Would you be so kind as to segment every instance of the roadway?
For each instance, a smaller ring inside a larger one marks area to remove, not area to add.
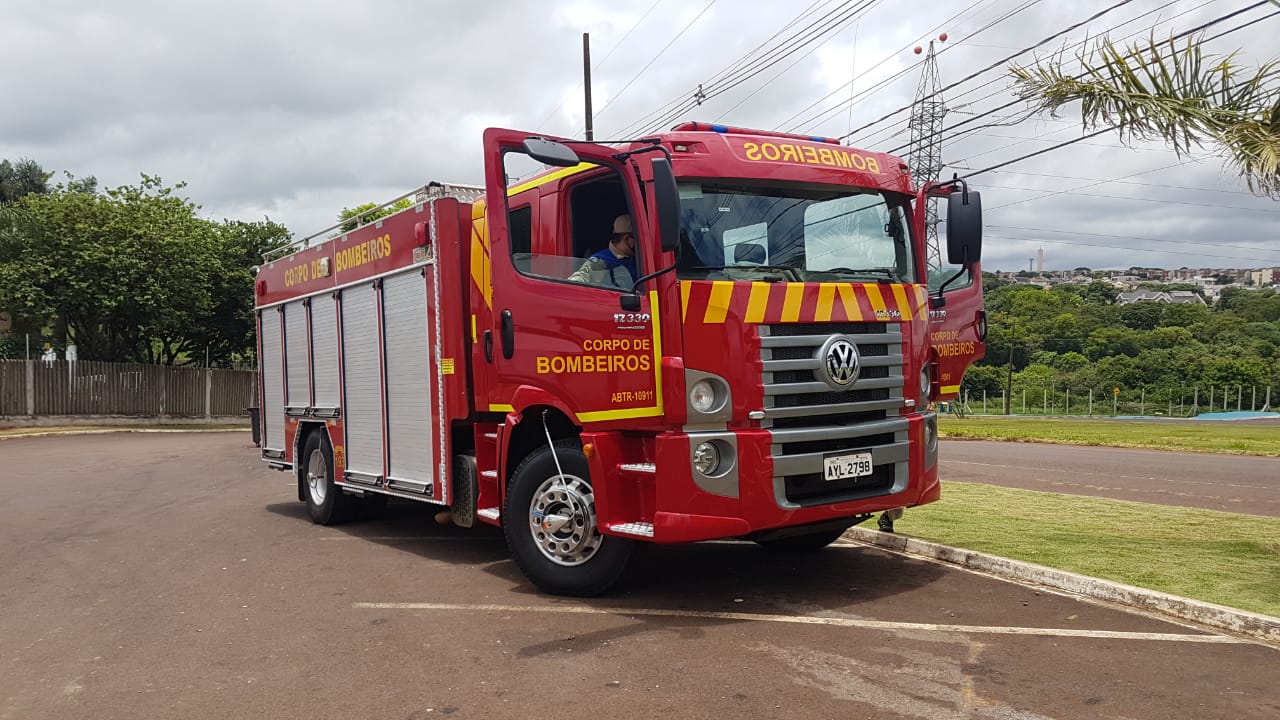
[[[1027,489],[1280,517],[1280,458],[1233,455],[992,441],[943,440],[940,449],[940,474],[944,480],[981,483]]]
[[[593,600],[554,598],[534,593],[509,560],[500,532],[435,526],[430,507],[392,503],[384,520],[327,528],[310,524],[287,476],[264,468],[244,432],[39,437],[0,442],[0,720],[70,718],[528,718],[862,718],[923,720],[1113,718],[1155,720],[1280,717],[1280,687],[1275,684],[1278,649],[859,545],[839,546],[808,556],[777,556],[743,542],[649,549],[618,593]]]

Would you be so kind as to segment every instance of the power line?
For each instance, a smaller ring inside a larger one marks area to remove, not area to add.
[[[985,232],[984,236],[1027,242],[1042,242],[1093,247],[1130,252],[1134,251],[1167,254],[1171,255],[1208,257],[1227,260],[1244,260],[1267,264],[1274,262],[1274,259],[1266,259],[1251,257],[1232,256],[1217,254],[1199,253],[1188,251],[1130,247],[1120,247],[1113,245],[1106,245],[1076,241],[1058,240],[1038,237],[1033,240],[1023,237],[1015,237]]]
[[[1228,14],[1206,22],[1172,36],[1171,40],[1177,40],[1203,30],[1261,6],[1268,4],[1269,0],[1259,0],[1258,2]],[[1023,102],[1016,98],[1011,101],[988,111],[943,129],[944,133],[974,122],[988,116]],[[1244,28],[1247,24],[1233,28],[1213,37],[1217,38]],[[893,155],[907,146],[900,146],[888,152]]]
[[[1046,232],[1071,235],[1120,239],[1128,239],[1158,243],[1170,243],[1206,247],[1220,247],[1256,251],[1280,253],[1280,250],[1271,250],[1251,246],[1176,240],[1164,238],[1155,238],[1147,237],[1059,230],[1015,226],[993,225],[985,226],[1010,230],[1017,230],[1033,232]]]
[[[613,46],[611,50],[600,60],[591,67],[593,73],[605,64],[608,60],[642,23],[663,0],[656,0]],[[535,126],[535,130],[540,128],[563,108],[569,99],[565,98]],[[580,81],[575,88],[580,89],[584,86]]]
[[[1002,65],[1015,58],[1081,27],[1116,9],[1128,4],[1134,0],[1120,0],[1120,1],[1046,38],[1035,44],[1025,48],[942,88],[922,100],[927,100]],[[854,130],[840,139],[845,139],[892,116],[911,109],[912,105],[908,105],[889,113],[874,121]]]
[[[718,0],[710,0],[668,43],[625,84],[623,88],[611,97],[596,113],[597,115],[601,113],[622,95],[646,71],[715,4]]]
[[[843,84],[786,119],[773,129],[776,130],[790,123],[817,105],[841,92],[847,87],[851,89],[856,80],[874,71],[911,46],[910,42],[908,45],[887,55],[874,65],[851,79],[848,83]],[[882,80],[871,87],[847,99],[809,119],[788,128],[786,132],[793,132],[801,125],[813,122],[829,113],[839,111],[846,103],[852,109],[853,102],[858,98],[871,94],[896,79],[910,72],[916,66],[908,66],[891,76]],[[920,42],[922,38],[932,36],[935,32],[975,9],[984,0],[979,0],[936,26],[914,42]],[[963,43],[982,29],[956,42]],[[1031,0],[1024,8],[1041,1]]]
[[[987,209],[988,212],[1005,207],[1017,204],[1046,198],[1067,192],[1085,189],[1099,185],[1106,184],[1115,180],[1122,180],[1185,165],[1194,161],[1187,159],[1178,162],[1152,169],[1137,172],[1122,176],[1113,180],[1108,180],[1100,181],[1085,185],[1063,191],[1057,191],[1038,197],[997,206]]]
[[[811,15],[818,10],[830,4],[834,0],[816,0],[772,35],[719,71],[706,84],[714,83],[743,66],[755,55],[761,52],[768,44]],[[673,108],[687,101],[687,95],[683,94],[634,121],[618,134],[622,136],[632,135],[637,128],[652,126],[651,120],[669,112]],[[687,94],[693,94],[693,90]]]
[[[782,61],[787,57],[824,36],[833,33],[852,20],[876,0],[863,0],[860,6],[850,8],[853,2],[847,3],[834,13],[843,13],[824,27],[812,30],[824,21],[817,20],[785,40],[766,55],[757,59],[714,84],[712,88],[701,88],[696,96],[680,108],[668,114],[664,119],[653,122],[649,127],[659,127],[670,122],[691,109],[734,88]]]
[[[1109,183],[1189,191],[1223,193],[1245,195],[1253,195],[1246,190],[1229,190],[1175,185],[1137,182],[1121,180],[1106,180],[1095,178],[1018,171],[999,170],[991,172],[998,174],[1021,175],[1068,180],[1091,181],[1101,185]]]
[[[767,87],[779,77],[787,72],[837,35],[832,33],[804,54],[795,59],[792,63],[764,82],[760,86],[737,103],[719,114],[721,118],[739,107]],[[882,0],[871,0],[861,13],[863,16]]]
[[[1169,204],[1253,212],[1274,213],[1280,211],[1272,208],[1254,208],[1217,204],[1199,203],[1167,199],[1146,198],[1081,192],[1073,190],[1054,191],[1054,195],[1069,195],[1119,200]],[[1045,189],[998,185],[984,185],[986,187],[1027,192],[1041,192]],[[1027,200],[1038,200],[1049,196],[1042,196]]]

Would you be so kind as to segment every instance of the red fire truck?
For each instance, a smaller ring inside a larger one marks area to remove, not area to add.
[[[435,504],[458,526],[501,525],[515,561],[533,583],[550,594],[601,594],[621,576],[636,542],[675,543],[735,537],[789,552],[822,548],[853,524],[938,499],[936,401],[956,396],[965,368],[983,354],[980,196],[958,180],[913,187],[907,165],[894,156],[842,146],[836,140],[687,122],[661,135],[613,144],[595,144],[496,128],[484,132],[485,187],[432,184],[408,196],[413,206],[355,228],[338,228],[295,242],[260,267],[256,279],[264,461],[296,476],[298,497],[318,524],[336,523],[381,508],[390,496]],[[946,199],[946,267],[928,272],[925,209],[931,197]]]

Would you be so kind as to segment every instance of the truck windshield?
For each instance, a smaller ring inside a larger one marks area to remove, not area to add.
[[[907,198],[896,194],[842,187],[803,185],[754,185],[727,183],[723,181],[691,182],[680,182],[682,246],[677,275],[684,279],[709,279],[793,281],[824,281],[857,280],[896,282],[914,282],[914,268],[907,219]]]

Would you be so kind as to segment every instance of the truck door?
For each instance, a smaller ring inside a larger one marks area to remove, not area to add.
[[[948,225],[945,220],[939,224],[939,238],[942,267],[928,269],[928,289],[930,297],[930,318],[929,339],[937,374],[935,381],[939,387],[938,400],[951,400],[960,396],[962,379],[967,368],[985,355],[986,320],[983,300],[980,261],[963,264],[948,261]],[[942,197],[941,205],[946,206],[950,185],[938,187],[926,186],[919,194],[916,211],[923,216],[925,202],[933,201],[927,196]],[[940,289],[943,303],[936,302]]]
[[[658,375],[660,354],[654,298],[642,291],[638,308],[623,311],[621,297],[630,294],[636,278],[653,271],[658,252],[634,170],[628,161],[616,159],[616,149],[576,142],[552,147],[563,154],[548,172],[539,166],[537,146],[524,144],[532,133],[490,128],[485,134],[487,217],[490,241],[492,324],[480,338],[484,361],[494,368],[489,410],[521,409],[530,404],[561,404],[584,423],[661,415]]]

